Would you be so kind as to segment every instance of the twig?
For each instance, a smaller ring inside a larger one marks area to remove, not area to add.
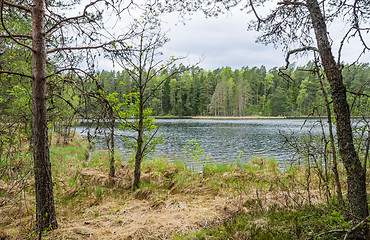
[[[300,6],[307,6],[307,4],[300,2],[282,1],[284,2],[279,2],[276,4],[280,5],[284,5],[289,6],[287,5]]]
[[[79,231],[76,231],[76,234],[85,235],[89,235],[89,239],[91,240],[92,238],[93,233],[87,233]]]
[[[332,230],[325,232],[321,233],[315,236],[315,239],[317,237],[331,233],[342,232],[347,232],[347,230],[339,229],[334,229],[336,230]]]
[[[347,232],[344,237],[343,240],[346,240],[348,237],[350,233],[351,233],[358,228],[365,222],[369,219],[370,219],[370,215],[365,218],[350,230],[348,231]]]
[[[347,91],[347,92],[352,94],[355,95],[360,96],[364,96],[370,98],[370,95],[364,93],[356,92],[348,90]]]

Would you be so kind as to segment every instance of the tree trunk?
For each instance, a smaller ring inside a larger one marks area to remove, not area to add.
[[[115,152],[115,147],[114,136],[115,118],[112,107],[111,109],[110,107],[110,119],[111,123],[110,140],[110,166],[109,177],[113,178],[114,176],[115,178],[115,156],[114,158]]]
[[[36,204],[36,212],[37,230],[40,232],[57,228],[57,223],[53,195],[53,185],[49,152],[48,141],[47,115],[46,82],[46,46],[44,24],[44,8],[45,4],[44,0],[33,0],[32,16],[33,20],[32,27],[33,52],[32,57],[32,109],[33,117],[32,126],[33,148],[35,180]]]
[[[143,117],[144,119],[143,112],[143,103],[142,96],[140,96],[139,116],[138,132],[137,141],[137,149],[135,157],[135,164],[134,175],[133,190],[139,188],[141,171],[141,165],[143,154]]]
[[[345,203],[343,199],[341,185],[338,172],[338,168],[336,152],[335,145],[334,136],[332,126],[332,120],[330,106],[326,90],[325,90],[321,76],[319,76],[320,80],[321,91],[322,91],[324,98],[326,106],[327,115],[329,131],[330,143],[332,152],[333,164],[333,168],[334,177],[338,199],[339,204],[343,214],[344,215],[346,214],[345,209]]]
[[[307,0],[307,6],[309,10],[315,32],[318,47],[322,63],[323,64],[326,76],[329,82],[333,101],[333,107],[337,123],[337,131],[339,152],[347,172],[348,195],[350,216],[351,214],[353,216],[353,220],[358,221],[368,217],[368,208],[366,190],[366,178],[364,171],[353,143],[352,129],[350,119],[350,113],[346,97],[346,89],[344,85],[340,68],[336,63],[333,56],[327,34],[326,24],[317,0]],[[363,232],[362,234],[367,234]]]

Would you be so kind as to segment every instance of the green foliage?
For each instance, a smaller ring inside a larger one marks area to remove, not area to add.
[[[235,170],[235,166],[231,163],[222,163],[218,162],[216,163],[212,163],[206,164],[203,168],[203,176],[211,176],[218,173],[232,172]]]
[[[154,88],[160,81],[164,82],[148,102],[148,106],[152,108],[155,115],[193,116],[200,115],[229,116],[264,115],[281,115],[288,116],[312,114],[313,107],[323,105],[323,100],[320,85],[314,75],[307,71],[303,71],[299,68],[290,68],[286,71],[294,81],[287,81],[279,75],[277,67],[267,71],[263,66],[259,68],[251,68],[245,67],[234,71],[229,68],[220,68],[213,71],[208,71],[198,68],[193,68],[168,78],[168,71],[162,71],[147,84],[147,89]],[[353,67],[346,66],[342,72],[348,89],[354,92],[369,94],[370,90],[369,73],[369,64],[361,64]],[[132,85],[131,81],[125,72],[104,72],[104,84],[108,92],[116,92],[128,94],[137,91]],[[368,114],[370,101],[365,96],[361,97],[349,94],[349,101],[353,102],[351,110],[355,115]],[[319,108],[314,114],[325,113],[324,108]],[[303,67],[309,70],[312,66],[312,62]],[[126,100],[119,97],[119,103]],[[120,80],[126,85],[119,85]],[[326,81],[324,88],[328,88]],[[182,66],[176,67],[181,70]]]
[[[95,196],[98,201],[101,201],[103,197],[103,192],[101,187],[99,186],[95,186],[94,188],[94,192],[93,192]]]
[[[327,240],[342,239],[344,233],[340,231],[329,232],[333,229],[339,229],[348,230],[348,223],[344,222],[341,214],[334,210],[337,206],[331,205],[319,205],[313,206],[307,205],[300,209],[288,209],[278,206],[274,206],[265,211],[257,209],[236,217],[220,226],[215,227],[186,235],[174,234],[171,240],[190,239],[251,239],[256,240],[279,239],[283,240],[288,239],[303,239],[305,238]],[[256,202],[249,202],[249,204],[259,204]]]
[[[199,140],[191,139],[188,143],[184,148],[183,153],[189,155],[190,155],[191,159],[196,162],[199,163],[200,161],[204,156],[204,149],[198,144],[199,142]]]
[[[139,93],[131,93],[127,94],[123,94],[124,102],[120,105],[114,109],[118,111],[119,121],[119,129],[123,131],[129,131],[138,134],[139,130],[140,118],[142,117],[142,122],[141,131],[143,131],[143,143],[144,147],[143,156],[155,151],[156,146],[163,141],[163,136],[159,136],[155,137],[157,126],[153,123],[155,123],[155,119],[152,115],[152,108],[144,108],[142,112],[142,116],[140,116],[140,107],[141,109],[139,98]],[[129,145],[130,149],[137,149],[138,145],[137,138],[130,136],[125,136],[125,140]],[[124,106],[126,110],[121,110]]]

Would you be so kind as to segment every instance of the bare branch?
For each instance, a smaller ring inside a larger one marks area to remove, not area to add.
[[[340,64],[341,54],[344,43],[350,33],[353,29],[354,28],[350,28],[345,35],[342,40],[340,44],[340,46],[338,52],[338,59],[337,64]]]
[[[154,133],[153,133],[149,139],[143,147],[142,153],[145,157],[146,153],[146,149],[147,150],[149,145],[154,138],[157,133],[159,129],[160,128],[156,128]]]
[[[370,95],[368,94],[363,93],[355,92],[348,90],[347,91],[347,92],[352,94],[355,95],[360,96],[364,96],[370,98]]]
[[[17,38],[21,38],[32,39],[32,36],[28,35],[16,34],[12,34],[14,35],[0,35],[0,38],[13,38],[11,37]]]
[[[263,21],[264,23],[264,20],[260,18],[258,14],[257,13],[257,12],[254,7],[253,2],[254,1],[250,0],[249,2],[253,12],[258,21],[257,29],[255,30],[259,31],[260,25]]]
[[[365,48],[366,50],[370,50],[369,46],[367,46],[367,45],[362,35],[362,34],[359,24],[359,18],[356,10],[359,8],[355,5],[357,5],[358,1],[355,1],[353,8],[354,22],[354,29],[355,27],[359,36],[360,40]]]
[[[314,51],[318,52],[318,49],[316,47],[308,46],[304,46],[304,47],[292,50],[288,52],[286,57],[285,60],[286,62],[286,66],[281,68],[282,70],[286,70],[289,66],[290,62],[289,61],[290,55],[295,54],[299,52],[308,51]]]
[[[144,104],[151,98],[154,93],[158,90],[161,85],[169,79],[173,77],[175,75],[181,72],[182,71],[176,70],[169,75],[160,82],[157,85],[154,89],[152,89],[151,93],[143,100]],[[177,59],[176,59],[173,61],[172,61],[156,71],[153,75],[154,76],[155,76],[161,71],[165,69],[167,69],[167,67],[171,65],[175,60],[179,60]]]
[[[349,237],[350,233],[354,232],[356,229],[360,227],[366,222],[370,219],[370,215],[369,215],[360,222],[350,230],[348,231],[347,232],[344,237],[343,240],[345,240]]]
[[[90,46],[72,47],[67,47],[55,48],[48,51],[47,50],[47,54],[53,53],[58,51],[62,51],[71,50],[71,51],[76,50],[81,50],[98,49],[103,49],[107,51],[111,51],[106,47],[108,46],[116,42],[117,41],[110,41],[112,42],[105,43],[98,45],[94,46]]]
[[[57,71],[45,77],[46,79],[51,77],[58,76],[59,76],[59,74],[65,71],[73,71],[77,72],[75,71],[81,72],[87,76],[88,76],[93,79],[95,78],[90,74],[83,70],[78,68],[70,67],[72,68],[64,68]]]
[[[8,6],[17,8],[21,10],[23,10],[29,13],[31,13],[31,9],[25,6],[21,5],[6,1],[2,1],[3,4]]]
[[[323,232],[315,236],[316,237],[317,237],[328,234],[333,233],[339,233],[337,232],[341,233],[346,232],[348,231],[341,229],[333,229],[335,230],[326,231],[328,232]]]
[[[93,6],[97,3],[103,0],[97,0],[93,2],[92,2],[85,6],[85,7],[82,14],[78,16],[67,18],[61,20],[48,29],[46,32],[47,35],[63,23],[66,22],[76,20],[81,18],[86,17],[87,9],[92,6]],[[63,17],[58,15],[58,17],[62,18]]]
[[[30,75],[25,74],[16,72],[8,71],[0,70],[0,75],[3,74],[17,75],[18,76],[30,78],[32,79],[32,76]]]
[[[82,118],[86,118],[86,116],[77,109],[75,108],[74,104],[69,101],[69,100],[64,98],[64,97],[59,94],[55,93],[52,94],[52,95],[57,97],[59,98],[69,105],[75,112],[76,113],[82,117]]]
[[[3,14],[2,14],[4,10],[4,4],[8,3],[4,1],[1,1],[0,11],[1,15],[0,13],[1,22],[2,26],[10,38],[11,39],[18,44],[33,51],[33,49],[32,47],[17,40],[6,26],[4,21]]]
[[[283,5],[290,6],[288,5],[299,6],[307,6],[307,4],[300,2],[282,1],[284,2],[280,2],[276,3],[279,5]]]

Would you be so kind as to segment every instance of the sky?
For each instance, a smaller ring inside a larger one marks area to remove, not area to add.
[[[163,19],[163,28],[168,30],[167,37],[171,40],[162,49],[164,56],[174,56],[176,57],[185,56],[184,64],[193,64],[203,59],[199,66],[207,70],[211,70],[223,67],[230,67],[233,69],[239,69],[244,66],[250,67],[263,65],[268,69],[275,67],[280,67],[285,65],[285,59],[284,54],[281,49],[276,49],[271,45],[266,45],[259,43],[255,43],[256,36],[258,36],[258,31],[247,31],[247,23],[252,16],[247,15],[247,11],[241,11],[237,8],[226,15],[221,15],[217,18],[211,17],[206,18],[202,13],[197,13],[191,16],[190,20],[185,21],[185,24],[178,22],[178,17],[176,13],[166,14]],[[344,50],[341,58],[347,63],[351,63],[356,60],[362,49],[360,44],[355,42],[350,42]],[[339,43],[342,37],[345,33],[345,28],[342,23],[338,22],[329,26],[329,31],[334,42],[333,51],[336,56],[338,46],[334,43]],[[307,62],[309,57],[304,57],[301,60],[296,57],[297,65],[303,65]],[[361,62],[370,62],[370,53],[368,52],[366,56],[361,58]],[[370,34],[368,34],[366,39],[370,39]]]
[[[276,49],[271,45],[266,45],[259,43],[254,43],[259,33],[255,31],[247,31],[247,24],[254,16],[245,10],[241,11],[238,7],[231,9],[228,13],[217,17],[205,17],[204,13],[198,12],[186,17],[184,22],[179,21],[178,13],[169,13],[162,15],[162,27],[167,36],[170,40],[161,50],[163,53],[163,58],[178,57],[187,57],[181,62],[186,65],[193,65],[201,61],[198,66],[207,70],[212,70],[223,67],[230,67],[235,70],[244,67],[259,67],[263,65],[268,69],[275,67],[280,67],[285,65],[285,55],[280,48]],[[340,21],[333,23],[329,26],[330,37],[333,41],[333,52],[336,58],[339,43],[346,32],[347,27]],[[342,60],[346,63],[353,63],[357,58],[362,50],[361,43],[352,41],[345,45],[342,55]],[[291,62],[296,62],[296,66],[302,66],[310,60],[310,56],[292,56]],[[112,69],[112,63],[107,61],[100,64],[101,68],[106,69]],[[360,59],[360,62],[370,62],[370,52],[366,52],[368,53]],[[370,46],[370,32],[364,36]],[[269,7],[262,9],[266,12]],[[141,15],[142,11],[136,14]]]
[[[169,29],[167,36],[170,40],[162,49],[165,56],[183,56],[187,57],[184,63],[194,64],[202,59],[199,66],[210,71],[221,67],[230,67],[234,69],[239,69],[244,66],[250,67],[263,65],[269,69],[275,66],[280,66],[284,64],[284,58],[280,49],[274,49],[273,46],[267,46],[255,43],[257,32],[247,31],[247,21],[248,17],[245,12],[238,11],[234,11],[226,15],[222,15],[216,18],[211,16],[207,18],[201,13],[197,13],[184,23],[178,22],[176,13],[168,14],[163,20],[165,29]]]

